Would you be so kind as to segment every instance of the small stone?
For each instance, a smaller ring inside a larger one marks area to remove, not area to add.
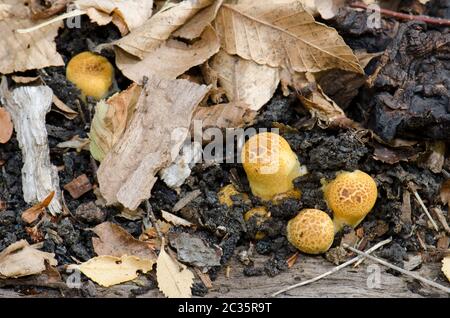
[[[106,212],[101,209],[93,202],[90,202],[79,205],[75,212],[75,214],[76,218],[82,222],[92,224],[98,224],[102,222],[106,219]]]

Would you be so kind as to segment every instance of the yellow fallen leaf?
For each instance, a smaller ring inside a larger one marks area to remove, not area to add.
[[[145,273],[151,270],[154,263],[153,261],[141,259],[135,256],[129,256],[125,255],[121,257],[107,256],[101,256],[95,257],[80,265],[72,265],[68,267],[77,269],[89,278],[100,285],[105,287],[109,287],[118,284],[132,280],[138,277],[138,271]]]
[[[450,256],[446,256],[442,261],[442,270],[444,274],[450,282]]]
[[[172,259],[172,257],[165,252],[163,243],[157,262],[157,280],[160,291],[168,298],[189,298],[192,296],[191,291],[191,287],[193,283],[194,275],[186,266]]]

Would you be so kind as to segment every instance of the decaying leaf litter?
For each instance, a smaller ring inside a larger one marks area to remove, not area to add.
[[[0,114],[0,285],[19,288],[26,278],[43,293],[53,288],[67,288],[71,296],[86,295],[86,286],[110,286],[130,281],[143,293],[158,287],[166,297],[205,295],[219,275],[227,275],[231,258],[238,258],[245,276],[275,276],[289,269],[296,258],[312,257],[297,252],[285,237],[287,222],[304,208],[316,208],[330,213],[322,193],[322,179],[332,180],[338,171],[362,170],[375,178],[379,196],[374,209],[356,229],[346,228],[336,235],[333,245],[321,261],[341,264],[353,254],[344,248],[346,243],[363,251],[389,236],[394,241],[375,255],[410,271],[428,263],[442,262],[442,269],[429,278],[447,286],[449,237],[448,194],[450,163],[447,147],[449,138],[448,75],[449,36],[446,27],[383,17],[378,28],[370,27],[371,12],[353,9],[344,1],[247,1],[154,1],[133,0],[126,8],[119,0],[97,1],[68,1],[32,1],[31,8],[5,0],[0,5],[0,23],[9,35],[2,38],[0,71],[3,75]],[[204,120],[204,128],[277,127],[309,173],[296,179],[295,186],[301,193],[301,199],[285,199],[277,204],[253,197],[242,164],[201,161],[201,149],[218,141],[203,133],[198,145],[187,142],[188,133],[196,134],[194,120]],[[66,79],[64,66],[74,55],[86,51],[98,51],[115,66],[114,82],[103,100],[83,99],[78,89]],[[413,1],[412,13],[449,19],[450,1]],[[16,34],[65,12],[67,4],[79,10],[81,27],[73,27],[72,18]],[[232,206],[219,203],[218,192],[231,183],[237,190]],[[271,217],[243,219],[246,211],[265,205]],[[29,95],[45,109],[33,117],[25,111],[31,104]],[[254,253],[266,256],[264,264],[253,263]],[[30,262],[30,267],[20,268],[14,258]],[[400,12],[406,8],[400,3],[387,9]],[[72,283],[76,270],[81,272],[79,285]],[[27,126],[25,118],[36,118]],[[181,128],[176,135],[169,134],[176,128]]]

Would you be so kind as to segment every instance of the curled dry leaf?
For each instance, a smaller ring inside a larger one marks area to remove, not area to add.
[[[51,266],[57,266],[57,261],[55,258],[55,254],[43,252],[36,249],[31,246],[25,240],[21,240],[14,243],[9,246],[0,253],[0,277],[14,278],[36,274],[38,274],[46,270],[46,262]]]
[[[50,66],[59,66],[64,65],[63,59],[56,50],[56,46],[54,39],[57,35],[59,28],[63,25],[62,21],[41,28],[33,33],[21,34],[15,32],[16,29],[27,28],[37,25],[37,23],[28,18],[24,17],[18,18],[14,16],[3,19],[0,18],[0,30],[2,30],[2,35],[0,38],[0,73],[5,74],[21,71],[44,68]],[[15,6],[15,10],[19,10],[24,7],[23,11],[28,10],[23,3],[17,4],[17,0],[0,0],[0,6],[5,5]]]
[[[91,125],[90,138],[90,151],[95,160],[101,161],[117,142],[123,134],[133,115],[139,95],[141,94],[142,88],[136,84],[133,84],[125,90],[110,97],[107,101],[102,100],[96,104],[96,111]]]
[[[65,117],[71,120],[77,117],[78,116],[78,112],[74,110],[69,107],[63,102],[55,95],[53,95],[52,100],[53,104],[55,105],[58,110],[58,112],[62,114]]]
[[[228,54],[236,54],[245,59],[252,60],[258,63],[275,67],[288,66],[298,72],[317,72],[329,69],[337,68],[359,73],[364,73],[356,57],[336,30],[320,23],[315,22],[314,18],[309,14],[297,0],[262,0],[258,1],[244,0],[236,4],[222,4],[215,20],[215,26],[221,40],[222,47]]]
[[[21,216],[22,220],[28,224],[30,224],[34,222],[41,214],[45,212],[45,208],[47,208],[53,198],[55,193],[51,192],[44,200],[38,203],[32,207],[23,212]]]
[[[265,65],[258,64],[251,60],[245,60],[238,56],[234,56],[227,54],[224,50],[220,50],[219,53],[214,56],[209,63],[210,67],[214,71],[218,78],[219,83],[224,90],[229,101],[234,102],[240,101],[248,104],[251,110],[257,111],[270,100],[279,84],[280,78],[278,69]]]
[[[41,19],[46,19],[51,17],[65,10],[70,0],[54,0],[46,1],[46,5],[42,5],[42,1],[36,0],[32,0],[30,5],[32,17],[32,19],[36,20]]]
[[[85,10],[92,21],[96,22],[100,22],[100,25],[112,22],[118,26],[123,36],[130,31],[139,27],[145,23],[150,17],[152,13],[153,0],[130,0],[126,1],[120,0],[76,0],[75,3],[80,9]],[[123,24],[126,25],[124,29],[120,28]]]
[[[153,48],[145,54],[142,60],[116,47],[116,64],[126,77],[138,83],[142,83],[143,77],[148,77],[154,74],[167,79],[174,79],[188,70],[193,67],[202,64],[212,56],[219,51],[220,43],[216,33],[213,28],[208,26],[205,29],[200,38],[191,45],[172,39],[167,40],[157,47]]]
[[[1,107],[0,108],[0,143],[7,143],[10,139],[12,135],[13,131],[13,126],[10,115],[5,108]]]
[[[238,101],[232,103],[222,104],[206,107],[198,107],[195,112],[191,127],[191,133],[195,136],[197,136],[207,142],[211,140],[213,136],[205,129],[212,128],[217,128],[221,129],[230,128],[238,128],[245,127],[252,124],[257,114],[257,112],[251,109],[249,105],[244,102]]]
[[[154,263],[153,261],[143,260],[134,256],[127,256],[125,255],[121,257],[107,256],[106,255],[92,258],[92,259],[79,265],[71,265],[67,268],[78,270],[95,282],[105,287],[109,287],[118,284],[132,280],[138,277],[138,272],[146,273],[150,271]]]
[[[191,291],[191,287],[193,283],[194,275],[186,266],[178,262],[165,252],[163,243],[161,249],[157,262],[157,280],[160,291],[168,298],[189,298],[192,296]]]
[[[61,148],[69,148],[76,149],[77,152],[80,152],[82,150],[90,151],[90,140],[87,138],[82,138],[78,135],[74,135],[70,140],[63,142],[57,144],[56,147]]]
[[[196,1],[183,1],[177,4],[172,5],[168,9],[162,10],[155,14],[141,26],[133,31],[129,34],[116,42],[115,44],[126,52],[139,58],[143,59],[148,53],[153,51],[168,39],[173,32],[183,25],[200,10],[212,4],[214,0],[198,0]]]
[[[212,23],[215,18],[220,7],[224,1],[222,0],[215,0],[213,4],[201,10],[193,17],[186,23],[173,33],[173,37],[178,37],[190,40],[192,40],[200,36],[205,28]]]
[[[156,180],[155,175],[174,160],[179,153],[180,149],[188,134],[193,112],[202,99],[207,95],[209,89],[207,86],[195,84],[185,80],[164,80],[153,76],[148,79],[145,87],[138,100],[135,113],[123,136],[101,163],[97,174],[101,192],[108,204],[120,203],[131,210],[135,210],[143,200],[148,199],[151,195],[151,190]]]
[[[296,72],[290,73],[283,69],[282,74],[282,85],[284,86],[288,85],[294,87],[302,104],[306,107],[311,114],[312,117],[317,119],[322,127],[326,127],[332,125],[350,124],[351,120],[347,118],[343,110],[331,99],[323,92],[320,86],[316,83],[313,75],[309,73],[304,74]]]
[[[129,255],[137,257],[143,260],[152,261],[156,261],[156,254],[150,248],[148,244],[138,240],[121,227],[110,222],[105,222],[98,225],[92,230],[99,238],[93,237],[92,240],[94,250],[97,255],[108,255],[117,257],[121,257],[124,255]]]

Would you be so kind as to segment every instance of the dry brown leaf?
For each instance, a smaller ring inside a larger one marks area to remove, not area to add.
[[[220,43],[216,33],[212,27],[206,27],[199,40],[190,45],[184,43],[173,39],[170,39],[164,42],[159,46],[146,53],[142,60],[132,55],[125,52],[119,48],[116,48],[116,64],[125,76],[138,83],[142,83],[143,77],[148,77],[152,74],[156,74],[160,77],[168,79],[174,79],[188,70],[193,67],[202,64],[220,50]]]
[[[132,280],[138,277],[138,271],[145,273],[151,270],[154,263],[153,261],[143,260],[134,256],[124,256],[120,257],[108,256],[103,256],[95,257],[86,262],[79,265],[72,265],[67,268],[77,269],[89,278],[104,287],[108,287]]]
[[[450,283],[450,256],[446,256],[442,261],[442,271],[445,275],[449,281]]]
[[[450,206],[450,179],[449,179],[445,181],[444,181],[441,187],[440,192],[440,198],[443,204],[449,206]]]
[[[11,120],[11,116],[10,115],[5,108],[1,107],[0,108],[0,143],[7,143],[10,139],[12,135],[13,131],[13,124]]]
[[[55,0],[45,1],[45,5],[42,5],[42,1],[36,0],[32,0],[30,6],[33,20],[46,19],[51,17],[65,10],[70,0]]]
[[[23,19],[27,19],[30,18],[31,14],[31,10],[30,10],[29,6],[19,5],[18,6],[16,2],[10,1],[0,1],[0,21],[9,18]]]
[[[162,216],[166,221],[171,223],[176,226],[191,227],[194,225],[194,224],[186,220],[166,211],[162,210],[162,212],[161,210]]]
[[[7,74],[20,71],[24,71],[52,66],[59,66],[64,65],[63,59],[56,50],[56,46],[54,39],[57,35],[59,27],[63,25],[62,21],[44,27],[32,33],[22,34],[15,32],[16,29],[27,28],[38,24],[30,19],[13,17],[13,18],[0,19],[0,30],[2,30],[2,34],[0,38],[0,73]],[[0,0],[0,5],[14,5],[20,7],[24,7],[23,3],[17,4],[17,0]]]
[[[65,117],[71,120],[77,117],[78,116],[78,112],[74,110],[69,107],[63,102],[55,95],[53,95],[52,100],[53,104],[56,106],[59,111],[58,112],[62,114]]]
[[[112,148],[117,142],[123,134],[130,121],[136,107],[137,101],[141,93],[142,88],[136,84],[133,84],[125,90],[110,97],[107,101],[102,100],[96,104],[96,111],[91,125],[90,138],[90,150],[93,157],[98,161],[102,161],[104,157]]]
[[[205,141],[210,141],[212,136],[209,135],[205,130],[209,128],[218,128],[222,129],[227,128],[238,128],[245,127],[252,124],[257,114],[257,112],[250,109],[249,105],[243,102],[237,102],[233,103],[222,104],[206,107],[198,107],[195,112],[191,126],[191,133],[195,135],[201,134],[200,138]],[[201,123],[202,131],[197,131],[196,123]]]
[[[51,266],[57,266],[57,261],[55,258],[55,254],[43,252],[36,249],[31,246],[25,240],[21,240],[14,243],[9,246],[0,253],[0,277],[14,278],[36,274],[40,273],[46,270],[46,262]]]
[[[15,83],[22,84],[27,84],[31,83],[38,82],[42,83],[40,76],[34,76],[30,77],[26,76],[22,76],[12,75],[11,78]]]
[[[219,83],[224,90],[230,102],[234,102],[241,101],[248,104],[252,110],[257,111],[271,99],[280,82],[279,70],[270,66],[257,64],[251,60],[245,60],[235,55],[234,56],[227,54],[223,49],[210,60],[209,65],[214,71],[218,78]]]
[[[317,72],[329,69],[337,68],[359,73],[364,73],[356,57],[336,30],[320,23],[315,22],[314,18],[306,12],[298,0],[261,0],[256,2],[251,0],[244,0],[236,4],[223,4],[220,9],[215,20],[215,26],[221,40],[222,46],[227,53],[239,55],[243,58],[274,67],[289,67],[298,72]]]
[[[282,69],[281,74],[282,91],[288,90],[288,86],[293,87],[297,93],[300,100],[310,113],[312,117],[317,119],[322,127],[326,127],[332,125],[337,125],[346,124],[352,122],[347,117],[342,109],[322,91],[321,87],[316,83],[313,74],[308,73],[290,72],[286,69]]]
[[[154,261],[156,260],[156,254],[152,251],[147,243],[138,240],[121,227],[110,222],[105,222],[96,226],[93,230],[95,234],[97,234],[98,238],[94,237],[92,239],[92,243],[96,254],[100,256],[103,255],[108,255],[117,257],[121,257],[124,255],[128,255],[135,256],[143,260]]]
[[[194,110],[208,92],[208,87],[192,83],[186,80],[165,80],[152,76],[148,80],[138,101],[135,113],[123,136],[101,163],[97,174],[101,192],[108,204],[120,203],[131,210],[135,210],[143,200],[148,199],[151,195],[151,190],[156,180],[155,176],[159,170],[171,163],[177,156],[183,143],[186,139]]]
[[[153,0],[129,0],[125,1],[121,0],[76,0],[75,3],[80,9],[85,10],[92,21],[101,23],[102,24],[106,24],[105,15],[110,18],[107,23],[111,22],[111,21],[120,27],[122,20],[127,30],[121,30],[122,36],[132,30],[137,28],[145,23],[150,17],[152,13]]]
[[[192,18],[186,23],[173,33],[173,37],[178,37],[190,40],[192,40],[200,36],[205,28],[212,23],[216,16],[219,9],[223,2],[223,0],[215,0],[214,4],[201,10]]]
[[[336,123],[345,122],[349,120],[343,111],[336,103],[323,93],[322,89],[317,85],[311,86],[311,90],[306,92],[306,94],[300,94],[299,97],[302,103],[308,110],[311,114],[313,118],[317,118],[320,124],[326,127]]]
[[[115,42],[116,45],[128,53],[140,58],[143,59],[147,53],[152,52],[168,39],[173,32],[183,25],[200,10],[212,4],[214,0],[199,0],[195,1],[183,1],[177,4],[172,5],[168,9],[164,9],[155,14],[141,26],[133,31],[129,34],[121,39]]]
[[[78,135],[74,135],[70,140],[63,142],[57,144],[56,147],[61,148],[69,148],[76,149],[77,153],[83,150],[87,150],[88,152],[90,150],[89,146],[90,142],[88,138],[82,138]]]
[[[41,214],[45,212],[45,210],[53,199],[55,192],[51,192],[42,202],[40,202],[32,207],[23,212],[21,216],[21,219],[28,224],[30,224],[34,222]]]
[[[192,296],[191,291],[191,287],[193,283],[194,275],[186,266],[178,262],[165,252],[164,247],[163,243],[157,262],[157,280],[160,291],[168,298],[189,298]]]

